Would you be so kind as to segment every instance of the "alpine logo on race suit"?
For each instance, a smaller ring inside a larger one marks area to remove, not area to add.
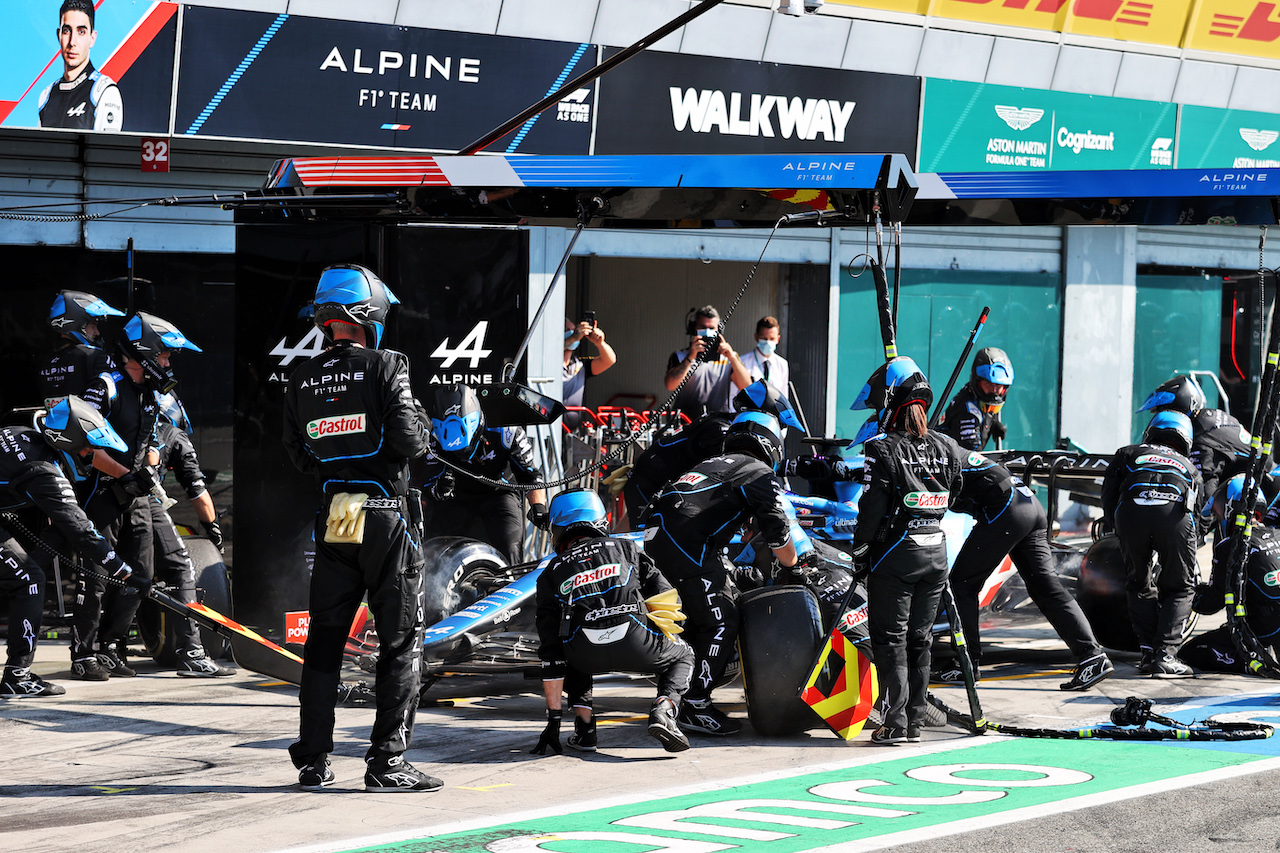
[[[949,505],[950,492],[925,492],[913,491],[904,496],[903,501],[904,505],[911,508],[926,509],[944,509]]]
[[[361,433],[365,432],[366,418],[365,413],[350,414],[326,417],[311,421],[307,425],[307,434],[309,438],[314,439]]]

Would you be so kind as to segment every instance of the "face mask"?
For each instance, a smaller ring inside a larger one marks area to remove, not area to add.
[[[573,340],[571,343],[569,339],[573,336],[574,331],[568,329],[565,333],[565,349],[571,351],[576,350],[581,342],[581,339]]]
[[[760,339],[756,341],[756,346],[763,356],[768,357],[772,355],[776,350],[777,342],[772,340]]]

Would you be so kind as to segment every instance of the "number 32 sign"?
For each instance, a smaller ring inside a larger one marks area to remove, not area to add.
[[[170,172],[170,140],[166,138],[143,138],[141,142],[141,172]]]

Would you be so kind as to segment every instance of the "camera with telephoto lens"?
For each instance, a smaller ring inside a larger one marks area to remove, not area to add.
[[[1110,715],[1112,723],[1118,726],[1144,726],[1151,718],[1152,700],[1135,697],[1128,697],[1122,707],[1114,708]]]

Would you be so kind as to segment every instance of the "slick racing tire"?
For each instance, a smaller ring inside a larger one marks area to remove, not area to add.
[[[802,586],[789,585],[768,587],[744,593],[739,600],[740,624],[738,641],[749,720],[758,733],[769,736],[795,734],[821,725],[821,721],[807,705],[798,698],[824,640],[818,599],[811,590]]]
[[[1125,585],[1127,576],[1117,536],[1109,535],[1093,543],[1082,560],[1076,597],[1099,642],[1107,648],[1125,651],[1138,651],[1140,643],[1133,631]],[[1197,614],[1192,612],[1182,635],[1183,642],[1189,638],[1197,622]]]
[[[195,570],[196,600],[223,615],[233,618],[230,577],[228,570],[216,548],[207,539],[188,537],[183,540]],[[174,620],[180,617],[150,600],[142,602],[136,617],[140,637],[149,655],[161,666],[171,667],[177,664]],[[201,642],[209,657],[215,659],[230,659],[230,647],[228,641],[209,629],[200,627]]]
[[[434,537],[424,540],[423,547],[425,559],[425,624],[429,626],[479,600],[512,580],[514,576],[504,556],[489,544],[465,537]]]

